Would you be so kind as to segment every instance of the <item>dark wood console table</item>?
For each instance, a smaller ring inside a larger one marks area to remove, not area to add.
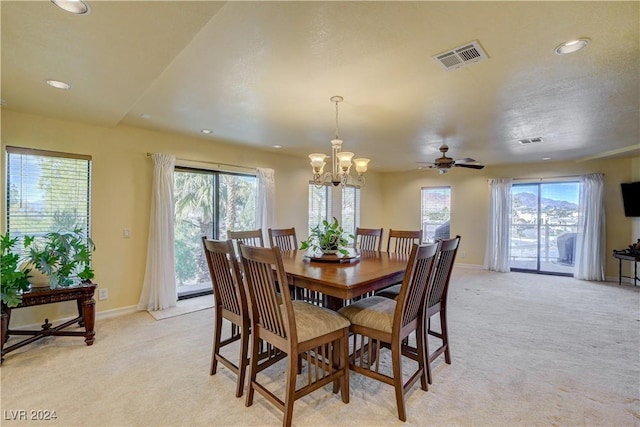
[[[93,283],[85,283],[78,285],[53,289],[47,288],[35,288],[22,294],[22,301],[18,306],[10,308],[2,304],[1,321],[0,354],[0,363],[2,362],[4,355],[10,352],[47,336],[85,336],[85,342],[88,346],[93,344],[95,337],[94,325],[95,321],[95,301],[93,297],[97,284]],[[9,328],[11,313],[13,309],[74,300],[77,302],[78,316],[55,327],[46,318],[41,330],[13,330]],[[28,335],[31,337],[4,348],[5,344],[10,335]],[[76,323],[86,330],[83,331],[65,331],[64,329]]]
[[[636,286],[637,282],[640,281],[640,277],[638,277],[637,264],[640,260],[640,256],[629,255],[620,253],[614,253],[613,256],[619,260],[619,286],[622,282],[622,278],[629,278],[634,280],[634,286]],[[634,263],[634,276],[628,276],[622,275],[622,261],[628,261]]]

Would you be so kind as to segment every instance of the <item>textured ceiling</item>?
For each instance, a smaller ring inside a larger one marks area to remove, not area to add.
[[[640,155],[640,2],[324,2],[92,1],[90,15],[78,16],[63,12],[48,1],[1,1],[1,96],[8,109],[112,127],[120,124],[189,134],[207,141],[220,140],[274,151],[273,144],[282,145],[281,152],[302,157],[311,152],[330,152],[329,141],[335,134],[333,95],[343,95],[339,116],[344,149],[372,159],[370,168],[382,171],[415,170],[418,161],[433,161],[441,144],[448,143],[453,158],[472,157],[488,165],[539,161],[546,156],[554,161]],[[477,39],[490,59],[453,71],[445,71],[431,56]],[[552,52],[558,44],[581,36],[593,40],[584,50],[560,57]],[[73,86],[69,91],[54,90],[43,83],[50,78],[66,81]],[[517,139],[543,137],[540,144],[519,145]],[[213,130],[211,135],[200,134],[203,128]]]

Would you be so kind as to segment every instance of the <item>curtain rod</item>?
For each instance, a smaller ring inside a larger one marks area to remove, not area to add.
[[[537,180],[541,181],[543,180],[564,179],[574,179],[578,180],[583,176],[589,174],[582,174],[580,175],[576,175],[558,176],[542,177],[520,178],[513,178],[512,180],[516,181],[527,180]],[[603,173],[597,173],[603,176],[606,175]]]
[[[561,176],[541,177],[520,178],[513,178],[512,180],[516,181],[525,180],[538,180],[543,181],[541,180],[558,179],[565,179],[572,178],[579,179],[581,175],[572,175],[568,176]]]
[[[196,160],[180,158],[176,158],[176,160],[189,162],[200,163],[210,164],[220,166],[225,166],[244,169],[254,171],[258,169],[239,165],[225,163],[201,160]],[[152,153],[146,153],[147,157],[151,157]]]

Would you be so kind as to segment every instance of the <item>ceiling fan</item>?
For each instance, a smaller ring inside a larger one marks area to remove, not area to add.
[[[440,146],[439,150],[442,154],[442,156],[438,158],[437,157],[433,163],[428,163],[428,166],[425,167],[437,169],[441,175],[449,171],[453,167],[462,167],[476,169],[480,169],[484,168],[484,165],[471,158],[466,158],[455,160],[452,158],[446,156],[446,152],[448,151],[449,147],[445,144]],[[418,163],[424,163],[423,161]]]

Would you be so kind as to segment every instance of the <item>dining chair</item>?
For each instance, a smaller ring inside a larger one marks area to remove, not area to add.
[[[203,235],[202,241],[213,287],[215,306],[214,312],[215,316],[213,347],[211,362],[210,375],[216,375],[218,361],[237,375],[236,397],[241,397],[243,393],[246,369],[248,365],[248,348],[250,329],[250,320],[247,299],[242,280],[238,263],[232,241],[209,240]],[[239,357],[237,365],[225,357],[220,352],[221,348],[240,339]],[[231,337],[222,341],[222,328],[223,318],[231,323]]]
[[[422,245],[413,244],[399,295],[397,300],[376,296],[363,299],[337,310],[351,322],[353,352],[350,358],[349,366],[353,371],[394,386],[399,420],[406,421],[405,395],[419,379],[422,390],[428,389],[422,341],[424,334],[423,309],[424,299],[437,249],[438,244]],[[392,372],[390,374],[380,367],[380,347],[388,347],[391,351]],[[417,362],[416,370],[412,372],[408,380],[404,383],[402,359],[403,355],[408,356]],[[418,342],[416,355],[410,354],[404,355],[403,343],[412,332],[415,332]]]
[[[451,358],[448,331],[447,318],[447,297],[450,280],[461,238],[458,234],[455,238],[442,240],[440,242],[433,278],[427,291],[425,308],[426,312],[424,317],[426,322],[424,345],[425,343],[425,348],[427,376],[430,385],[432,382],[432,377],[431,364],[444,352],[446,364],[451,364]],[[433,336],[441,340],[441,345],[431,353],[429,350],[428,335]],[[431,317],[439,313],[440,325],[440,332],[431,329]]]
[[[446,306],[449,283],[461,237],[458,234],[455,238],[438,241],[439,246],[433,271],[433,276],[430,282],[425,299],[425,311],[424,320],[426,324],[424,328],[425,336],[423,341],[425,346],[424,354],[427,358],[426,366],[428,383],[432,384],[432,376],[431,365],[444,351],[446,364],[451,364],[447,319]],[[375,293],[375,295],[393,299],[399,298],[400,285],[395,285]],[[429,334],[441,340],[441,345],[434,351],[430,353],[428,338]],[[431,317],[439,313],[440,317],[440,332],[431,329]],[[405,349],[417,355],[417,348],[407,345]]]
[[[381,251],[382,246],[383,228],[370,229],[357,227],[355,234],[356,241],[354,246],[358,249],[362,250],[375,251]]]
[[[290,228],[282,229],[275,229],[269,228],[268,230],[269,242],[271,247],[278,246],[282,250],[294,250],[298,249],[298,246],[296,234],[295,227]]]
[[[254,229],[256,230],[241,231],[237,231],[227,230],[227,238],[237,243],[239,242],[246,245],[264,247],[264,243],[262,231],[261,229]]]
[[[247,246],[240,244],[240,250],[244,272],[245,286],[249,295],[252,339],[252,347],[247,395],[245,405],[252,406],[255,390],[283,412],[283,426],[291,426],[294,401],[325,385],[333,383],[333,393],[340,392],[343,403],[349,403],[349,380],[348,347],[349,321],[334,311],[299,301],[292,301],[288,292],[282,292],[282,305],[277,302],[277,284],[287,284],[287,277],[283,266],[281,252],[278,247],[266,248]],[[256,375],[259,368],[258,342],[260,338],[288,355],[286,386],[284,400],[280,399],[261,382]],[[307,378],[302,387],[296,389],[296,378],[300,364],[299,358],[305,360]]]
[[[389,232],[387,242],[387,252],[392,252],[397,253],[408,254],[411,252],[413,244],[420,244],[422,234],[422,230],[398,230],[390,229]]]

